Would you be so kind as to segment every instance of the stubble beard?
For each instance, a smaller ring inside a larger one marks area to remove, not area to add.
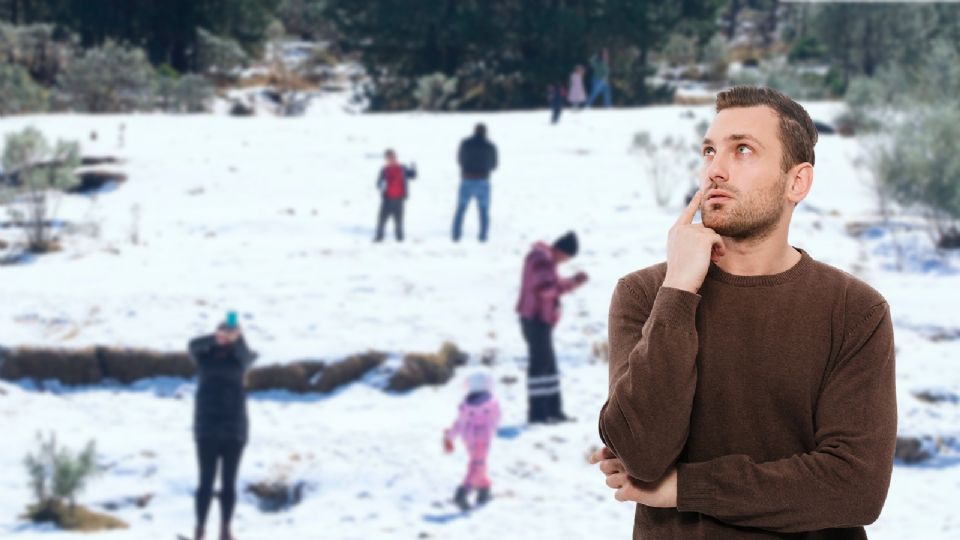
[[[787,178],[785,174],[781,174],[771,187],[746,198],[739,192],[733,192],[728,188],[722,188],[733,193],[737,198],[725,203],[712,203],[706,202],[701,205],[701,210],[703,225],[713,230],[719,235],[737,240],[759,241],[769,236],[776,228],[783,214],[787,202],[782,198],[786,186]],[[704,192],[719,186],[712,184]]]

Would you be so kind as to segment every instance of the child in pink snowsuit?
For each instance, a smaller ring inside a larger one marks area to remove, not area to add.
[[[467,385],[468,393],[459,406],[459,415],[452,427],[444,432],[444,446],[448,453],[453,451],[453,442],[461,436],[469,456],[468,470],[465,478],[456,491],[454,501],[463,511],[468,509],[467,495],[473,490],[477,489],[477,506],[489,502],[491,482],[487,474],[487,457],[492,439],[499,424],[501,415],[499,405],[492,393],[492,381],[489,376],[483,373],[475,373],[468,378]]]

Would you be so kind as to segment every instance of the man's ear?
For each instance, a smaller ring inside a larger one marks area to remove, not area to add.
[[[795,166],[788,171],[787,194],[787,198],[796,205],[804,199],[809,193],[812,187],[814,174],[814,168],[810,163],[805,162]]]

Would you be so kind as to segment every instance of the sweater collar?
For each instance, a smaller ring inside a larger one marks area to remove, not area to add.
[[[803,275],[812,264],[813,260],[805,250],[794,247],[801,255],[801,259],[794,266],[783,272],[777,274],[753,276],[742,276],[729,273],[719,268],[716,264],[711,262],[707,275],[708,279],[740,287],[752,287],[775,286],[791,282]]]

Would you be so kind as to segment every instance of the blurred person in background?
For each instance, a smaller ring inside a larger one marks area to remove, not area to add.
[[[415,179],[417,175],[416,164],[411,164],[410,168],[399,164],[395,150],[389,149],[385,151],[385,164],[380,170],[376,185],[381,194],[381,203],[374,242],[382,242],[384,238],[384,231],[387,220],[392,218],[394,223],[395,236],[397,240],[402,242],[404,238],[403,222],[405,201],[409,195],[409,181]]]
[[[188,354],[197,367],[198,377],[193,428],[199,468],[199,484],[195,499],[196,523],[194,538],[200,540],[205,539],[205,526],[213,495],[213,488],[218,466],[221,474],[220,499],[221,523],[220,540],[234,540],[231,530],[231,523],[236,502],[236,484],[240,462],[249,434],[249,426],[243,377],[255,360],[255,355],[247,346],[235,314],[231,311],[225,321],[218,326],[214,334],[202,336],[191,340],[188,346]]]
[[[479,211],[480,225],[479,238],[480,242],[484,242],[488,239],[489,219],[489,211],[491,198],[490,175],[498,167],[498,155],[496,146],[487,138],[487,127],[482,123],[476,125],[472,136],[463,140],[459,148],[457,158],[461,171],[461,182],[458,195],[458,201],[453,224],[452,236],[453,242],[459,242],[462,235],[462,226],[465,213],[471,200],[476,199]]]
[[[578,240],[575,233],[568,232],[553,243],[537,242],[525,257],[521,280],[520,294],[516,309],[520,317],[521,330],[528,347],[529,356],[527,385],[529,406],[528,423],[554,423],[572,420],[563,412],[561,399],[560,382],[554,350],[552,332],[561,315],[560,297],[583,285],[588,279],[587,273],[579,272],[568,278],[560,278],[557,267],[575,257],[578,252]]]
[[[454,502],[462,511],[466,511],[471,507],[467,498],[474,490],[477,494],[476,505],[481,506],[491,501],[491,481],[487,472],[487,456],[501,418],[499,403],[493,393],[493,382],[489,375],[481,372],[470,374],[466,382],[467,393],[458,408],[458,416],[451,428],[444,432],[444,448],[447,453],[452,453],[456,438],[462,438],[469,457],[468,468],[465,478],[455,491]]]

